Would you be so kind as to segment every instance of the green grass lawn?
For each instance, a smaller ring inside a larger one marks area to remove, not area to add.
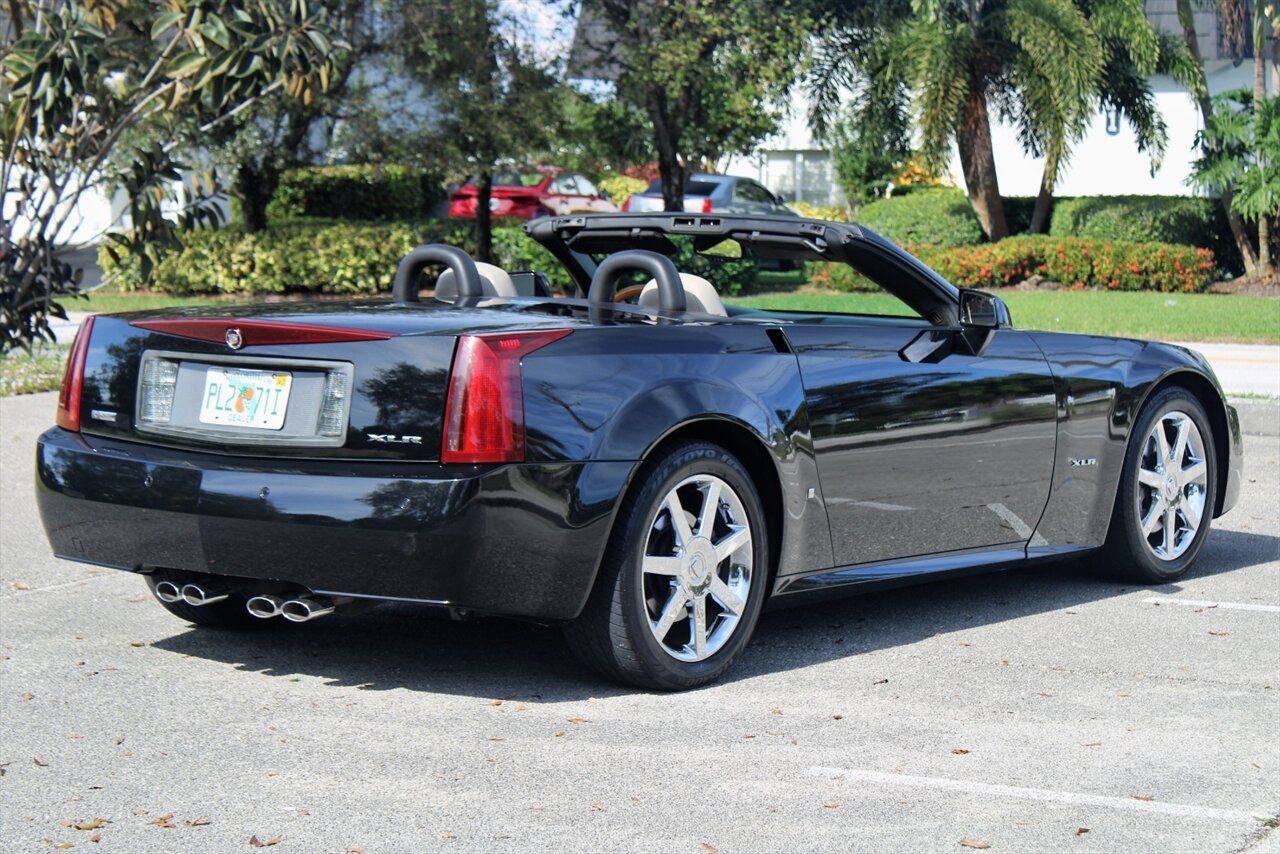
[[[1168,294],[1141,292],[1043,291],[1001,293],[1009,307],[1015,326],[1025,329],[1075,332],[1165,340],[1280,344],[1280,300],[1261,297],[1202,294]],[[735,304],[764,309],[822,312],[901,314],[902,304],[889,295],[869,293],[826,293],[808,292],[766,294],[730,299]]]

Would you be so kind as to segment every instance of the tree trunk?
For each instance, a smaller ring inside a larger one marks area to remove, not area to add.
[[[681,129],[669,120],[666,109],[666,95],[662,92],[654,92],[649,96],[650,116],[653,125],[655,146],[658,152],[659,174],[662,185],[664,211],[684,211],[685,164],[679,158]]]
[[[242,231],[247,234],[259,232],[267,228],[267,207],[272,198],[279,179],[278,171],[268,162],[260,166],[252,160],[244,160],[237,165],[233,191],[240,204],[242,223]]]
[[[985,95],[975,87],[971,87],[965,110],[956,134],[962,167],[969,197],[985,234],[994,243],[1009,234],[997,179],[992,138]]]
[[[1032,217],[1028,231],[1033,234],[1043,234],[1048,232],[1050,221],[1050,216],[1059,158],[1056,151],[1048,153]]]
[[[1199,79],[1196,97],[1205,126],[1209,124],[1213,111],[1204,71],[1204,63],[1199,47],[1191,9],[1191,0],[1177,0],[1177,11],[1186,46],[1193,59]],[[1236,246],[1242,257],[1247,274],[1255,274],[1258,264],[1258,260],[1242,217],[1232,207],[1233,194],[1230,188],[1223,188],[1220,197]]]
[[[491,170],[487,167],[480,172],[476,180],[476,259],[486,263],[492,263],[492,215],[490,207],[492,180]]]

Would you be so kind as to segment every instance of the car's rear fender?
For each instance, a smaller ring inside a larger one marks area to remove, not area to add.
[[[762,327],[643,328],[643,337],[615,327],[580,331],[556,343],[546,358],[537,352],[524,361],[525,417],[530,460],[551,459],[633,462],[632,480],[642,462],[664,442],[690,428],[706,439],[708,424],[721,423],[736,436],[748,433],[765,451],[775,470],[776,484],[760,484],[760,489],[777,488],[780,508],[779,562],[788,572],[824,568],[832,565],[831,541],[811,439],[802,383],[794,355],[778,352]],[[566,375],[574,377],[572,385],[555,380]]]

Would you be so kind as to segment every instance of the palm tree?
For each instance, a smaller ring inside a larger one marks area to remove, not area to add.
[[[898,14],[886,21],[884,12],[874,16],[878,30],[888,39],[886,51],[848,51],[847,62],[878,86],[885,85],[874,76],[885,75],[914,94],[916,116],[925,157],[936,166],[944,165],[955,142],[971,203],[988,238],[994,241],[1007,235],[1008,229],[997,178],[991,130],[992,113],[1018,125],[1025,145],[1034,146],[1070,138],[1072,128],[1082,125],[1094,101],[1102,68],[1102,51],[1097,34],[1072,0],[916,0],[886,4]],[[828,13],[829,27],[835,34],[850,26],[864,26],[875,0],[833,4]],[[852,40],[836,37],[827,41],[825,51],[838,51]],[[816,69],[839,67],[830,54],[819,61]]]
[[[1052,99],[1040,96],[1047,106],[1024,119],[1024,139],[1030,152],[1046,158],[1041,184],[1029,230],[1034,233],[1046,231],[1055,183],[1073,148],[1087,130],[1088,123],[1100,107],[1114,111],[1134,128],[1139,150],[1148,154],[1154,172],[1162,159],[1168,132],[1148,81],[1153,74],[1166,74],[1188,86],[1194,74],[1191,58],[1183,43],[1156,31],[1146,17],[1142,0],[1073,0],[1097,35],[1101,51],[1101,72],[1097,79],[1097,89],[1088,99],[1067,105],[1075,109],[1069,114],[1059,116],[1052,107]]]

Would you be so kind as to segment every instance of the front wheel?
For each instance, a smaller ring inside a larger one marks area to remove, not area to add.
[[[1187,389],[1171,387],[1158,393],[1141,411],[1128,447],[1107,543],[1111,567],[1123,577],[1143,583],[1167,583],[1183,576],[1195,559],[1209,531],[1216,495],[1217,469],[1213,438],[1207,415],[1198,400]]]
[[[768,577],[768,541],[759,495],[741,463],[725,449],[705,442],[686,442],[674,446],[642,465],[635,485],[622,504],[595,587],[581,616],[566,627],[566,639],[580,659],[603,673],[627,684],[663,690],[687,689],[710,682],[725,672],[748,642],[763,603]]]

